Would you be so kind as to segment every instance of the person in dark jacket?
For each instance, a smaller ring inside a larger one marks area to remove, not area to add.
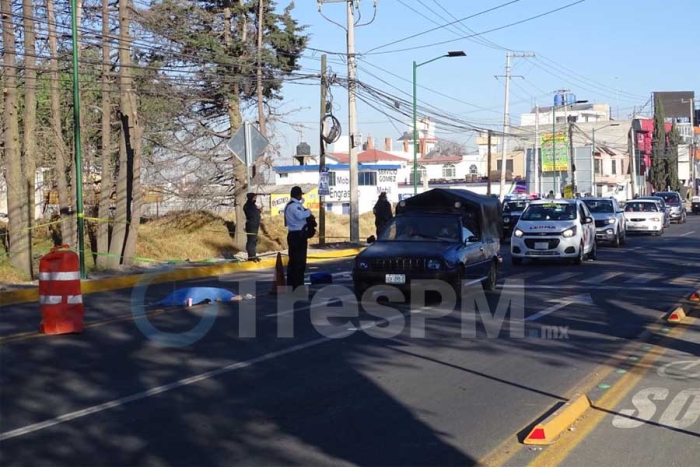
[[[386,192],[382,192],[380,195],[378,200],[375,205],[373,211],[375,216],[375,220],[376,234],[378,238],[384,228],[393,217],[391,204],[387,199]]]
[[[246,249],[248,256],[248,260],[258,262],[261,260],[257,257],[256,250],[258,237],[258,233],[261,221],[261,208],[256,205],[256,199],[257,195],[254,193],[247,193],[247,201],[244,205],[244,213],[246,217],[245,231],[246,233]]]

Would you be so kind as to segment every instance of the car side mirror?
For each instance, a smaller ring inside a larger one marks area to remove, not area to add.
[[[475,236],[470,236],[466,239],[465,243],[471,243],[479,241],[479,237]]]
[[[594,222],[593,218],[591,217],[586,217],[584,221],[585,221],[586,224],[589,224]]]
[[[375,236],[373,235],[366,239],[367,243],[370,244],[374,243],[376,240]]]

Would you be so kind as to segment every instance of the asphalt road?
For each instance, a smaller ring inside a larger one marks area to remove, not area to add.
[[[36,336],[40,316],[36,305],[16,305],[1,311],[0,333],[0,464],[11,465],[476,465],[479,461],[523,466],[538,454],[517,443],[518,435],[554,405],[594,382],[604,363],[627,352],[628,346],[676,300],[700,284],[700,218],[691,217],[686,225],[673,225],[663,237],[632,237],[623,248],[600,247],[597,261],[580,265],[537,263],[511,267],[505,244],[500,286],[476,310],[498,314],[499,303],[514,302],[500,331],[496,322],[477,323],[475,337],[467,332],[474,323],[473,300],[463,300],[466,312],[444,306],[434,296],[425,304],[393,303],[384,320],[364,310],[355,317],[323,319],[319,299],[296,304],[270,296],[271,271],[259,270],[179,283],[86,296],[86,332],[77,336]],[[256,295],[256,300],[162,311],[151,305],[174,288],[196,285],[216,286]],[[350,260],[315,264],[312,268],[333,272],[339,295],[351,293]],[[568,465],[586,465],[592,453],[580,450],[581,463]],[[134,319],[133,311],[146,310],[148,318]]]

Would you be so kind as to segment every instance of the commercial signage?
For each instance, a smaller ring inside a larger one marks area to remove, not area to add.
[[[270,194],[270,212],[273,217],[279,215],[283,212],[286,205],[290,200],[289,194]],[[319,201],[318,188],[315,188],[303,195],[304,203],[305,207],[313,211],[318,211],[319,207]]]
[[[568,139],[564,133],[559,133],[552,137],[552,134],[546,134],[541,137],[542,172],[563,171],[568,171],[569,167],[569,150]]]

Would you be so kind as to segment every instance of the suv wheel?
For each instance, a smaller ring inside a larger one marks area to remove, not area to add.
[[[685,224],[686,222],[686,213],[684,212],[683,211],[682,216],[680,223]]]
[[[617,248],[619,248],[621,244],[621,233],[618,231],[616,234],[614,241],[612,243],[613,246]]]
[[[462,283],[464,279],[465,275],[464,266],[460,264],[454,279],[452,286],[458,298],[461,298],[462,290]]]
[[[597,246],[596,242],[593,242],[592,250],[591,251],[588,255],[588,259],[593,261],[597,259]],[[618,241],[619,243],[619,239],[618,237]]]
[[[484,289],[490,291],[495,290],[497,282],[497,263],[494,261],[492,261],[490,267],[488,275],[486,279],[482,283]]]
[[[584,246],[583,242],[580,244],[578,256],[574,259],[574,264],[578,265],[582,264],[584,257]]]
[[[627,234],[625,229],[620,235],[620,244],[622,245],[626,244],[627,238],[626,236]]]

